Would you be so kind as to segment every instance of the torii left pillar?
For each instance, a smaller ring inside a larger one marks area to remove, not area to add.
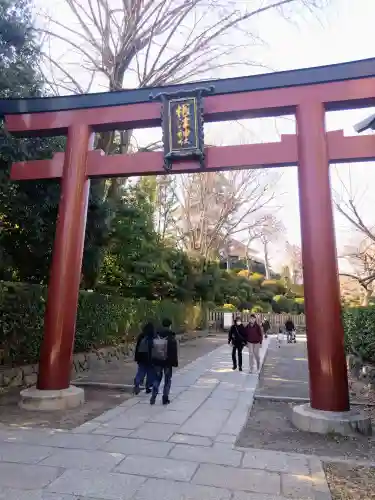
[[[70,380],[80,282],[90,182],[87,173],[87,158],[91,132],[90,127],[84,124],[75,124],[69,127],[68,132],[61,186],[61,191],[48,294],[44,325],[44,336],[41,351],[37,388],[27,389],[21,392],[21,407],[28,409],[65,409],[80,405],[84,400],[83,390],[70,385]]]

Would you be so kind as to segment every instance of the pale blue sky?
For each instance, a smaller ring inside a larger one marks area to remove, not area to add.
[[[373,57],[375,53],[370,39],[375,19],[375,0],[332,0],[329,7],[315,17],[308,14],[292,23],[285,21],[274,11],[259,18],[259,32],[267,42],[267,46],[258,49],[262,62],[275,70],[284,70],[312,66],[317,66]],[[375,223],[373,204],[368,186],[375,185],[375,163],[331,166],[332,189],[338,191],[342,190],[342,180],[360,199],[358,205],[365,220],[371,225]],[[300,228],[298,198],[297,173],[296,168],[284,168],[278,191],[283,195],[278,197],[277,204],[281,206],[276,215],[282,219],[286,227],[288,239],[293,243],[300,244]],[[255,120],[252,126],[246,121],[247,128],[255,132],[256,139],[248,135],[246,141],[275,140],[278,133],[295,133],[295,120],[279,120],[276,132],[274,120]],[[345,135],[355,135],[353,125],[375,111],[367,109],[348,112],[327,113],[327,130],[344,129]],[[337,247],[339,255],[346,245],[358,241],[359,235],[355,234],[343,218],[335,214]],[[282,244],[278,243],[272,246],[273,265],[277,267],[281,265],[285,258],[282,251]],[[220,136],[219,124],[212,126]],[[229,141],[226,130],[227,142],[238,143],[242,140]]]
[[[329,64],[374,57],[375,53],[371,40],[375,18],[375,0],[333,0],[330,6],[316,19],[308,15],[305,22],[300,20],[296,23],[283,22],[276,13],[269,14],[262,19],[262,36],[268,41],[268,47],[263,49],[263,61],[276,70],[281,70]],[[369,186],[375,186],[375,163],[366,163],[347,166],[331,167],[332,188],[339,191],[343,188],[338,180],[336,168],[339,169],[340,177],[352,190],[360,200],[358,205],[365,220],[371,225],[375,223],[373,203]],[[283,169],[283,177],[281,182],[280,191],[289,194],[282,196],[282,207],[278,213],[286,225],[288,237],[293,243],[300,243],[300,234],[297,183],[297,173],[295,168]],[[343,128],[346,135],[355,135],[352,125],[374,111],[369,109],[338,113],[329,113],[327,117],[327,129],[331,130]],[[358,240],[358,235],[336,214],[336,236],[339,255],[345,245]],[[288,124],[284,122],[278,127],[280,132],[291,132],[295,129],[292,124]],[[278,265],[282,259],[278,248],[273,248],[274,264]],[[265,17],[270,18],[267,23]]]
[[[329,64],[371,57],[375,56],[372,40],[373,25],[375,21],[375,0],[329,0],[329,5],[324,11],[314,15],[300,9],[301,15],[293,17],[293,22],[283,19],[278,12],[273,11],[259,16],[252,26],[266,43],[261,46],[243,49],[243,57],[258,61],[274,70],[282,70]],[[274,120],[261,120],[247,121],[228,127],[228,124],[209,124],[206,128],[207,139],[220,144],[229,144],[277,140],[278,133],[294,133],[295,125],[293,120],[278,120],[276,129]],[[300,243],[300,234],[296,168],[283,169],[283,176],[278,187],[278,192],[283,194],[278,197],[277,205],[283,205],[276,213],[283,221],[286,227],[288,239],[293,243]],[[373,206],[370,200],[370,194],[366,192],[366,186],[375,185],[375,164],[354,164],[348,177],[349,167],[340,166],[340,177],[347,185],[351,179],[353,190],[361,196],[360,209],[367,212],[365,218],[372,225],[375,221],[375,216],[372,220]],[[353,124],[370,114],[372,110],[360,110],[355,112],[335,113],[327,115],[327,129],[331,130],[343,128],[347,135],[354,135]],[[339,254],[345,245],[359,239],[340,218],[336,218],[336,231]],[[67,10],[63,6],[63,0],[57,0],[51,5],[48,0],[37,0],[41,7],[51,6],[51,14],[68,23]],[[280,244],[272,249],[274,267],[280,265],[284,258]],[[217,76],[239,76],[239,68],[222,70]],[[331,168],[333,188],[337,190],[340,186],[334,167]],[[53,48],[55,54],[64,54],[65,48],[60,44]],[[147,131],[144,136],[146,143],[153,139],[152,131]],[[243,70],[240,74],[258,72],[252,68]],[[238,5],[244,5],[253,0],[238,0]],[[155,132],[155,138],[160,137],[160,130]],[[140,137],[142,143],[142,133]]]

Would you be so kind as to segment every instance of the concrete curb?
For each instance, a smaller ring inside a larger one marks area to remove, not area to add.
[[[90,387],[102,389],[117,389],[122,390],[125,392],[132,392],[133,388],[133,385],[128,384],[124,384],[105,382],[85,381],[75,380],[72,382],[75,386],[84,388],[86,387]]]

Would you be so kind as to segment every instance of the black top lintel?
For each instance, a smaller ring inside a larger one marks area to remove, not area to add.
[[[51,97],[16,99],[0,99],[0,116],[15,114],[49,112],[106,107],[150,102],[150,94],[185,92],[198,86],[210,86],[215,87],[211,95],[221,95],[261,90],[268,90],[287,87],[311,85],[375,77],[375,58],[331,65],[248,76],[188,83],[184,84],[126,90],[98,93]]]

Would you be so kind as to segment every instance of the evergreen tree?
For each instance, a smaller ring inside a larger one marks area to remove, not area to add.
[[[54,151],[62,149],[64,141],[60,139],[17,139],[8,134],[2,123],[0,129],[0,221],[1,225],[0,238],[1,263],[0,276],[4,279],[17,279],[38,282],[45,282],[47,278],[53,239],[59,194],[58,182],[50,181],[11,182],[9,178],[10,169],[12,162],[38,158],[42,159],[51,157]],[[44,95],[41,79],[37,71],[39,52],[37,41],[33,36],[32,13],[32,6],[29,0],[0,0],[0,98],[32,97]]]

